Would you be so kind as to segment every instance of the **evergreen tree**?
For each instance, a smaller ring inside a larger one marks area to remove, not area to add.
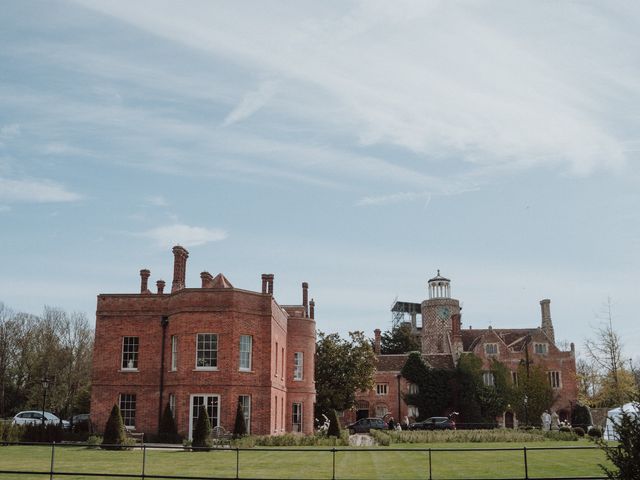
[[[177,426],[172,412],[168,402],[163,412],[159,429],[159,441],[169,443],[181,443],[182,439],[177,430]]]
[[[329,427],[327,432],[327,436],[331,436],[339,438],[341,434],[341,428],[337,414],[335,410],[330,410],[327,416],[330,422]]]
[[[576,404],[572,411],[571,419],[571,423],[573,427],[582,427],[586,432],[589,426],[593,425],[593,421],[591,413],[589,407],[585,405]]]
[[[202,405],[193,434],[192,446],[197,448],[197,451],[204,451],[209,449],[212,445],[211,438],[211,425],[209,416],[206,407]]]
[[[640,478],[640,416],[637,412],[640,404],[635,403],[636,413],[623,412],[619,420],[613,420],[614,426],[614,430],[618,438],[618,444],[614,446],[609,444],[603,440],[599,440],[599,445],[604,451],[609,461],[614,465],[616,469],[612,470],[601,464],[600,466],[610,480],[636,480]]]
[[[238,400],[233,433],[234,438],[239,438],[243,436],[247,435],[247,427],[242,407],[242,404]]]
[[[112,409],[109,417],[105,426],[102,444],[103,444],[102,449],[120,449],[125,442],[125,434],[124,425],[119,407],[115,404]]]
[[[420,350],[421,346],[420,337],[414,334],[412,325],[408,323],[402,323],[392,328],[391,331],[382,332],[381,341],[381,354],[401,354]]]

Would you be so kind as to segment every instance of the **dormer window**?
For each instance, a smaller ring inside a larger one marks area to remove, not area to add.
[[[498,344],[496,343],[488,343],[484,345],[485,349],[485,354],[488,355],[497,355],[498,353]]]
[[[534,353],[542,355],[546,355],[548,352],[548,345],[545,343],[534,343]]]

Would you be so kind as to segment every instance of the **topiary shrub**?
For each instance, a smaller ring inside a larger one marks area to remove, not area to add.
[[[235,423],[234,421],[233,439],[237,439],[246,435],[247,435],[247,428],[243,411],[242,405],[239,401],[237,404]]]
[[[586,431],[593,423],[591,412],[588,406],[579,404],[574,406],[571,415],[571,424],[574,426],[583,428]]]
[[[331,436],[333,437],[340,438],[341,434],[341,427],[335,410],[333,409],[329,411],[328,417],[330,422],[329,427],[327,432],[327,436]]]
[[[590,429],[589,429],[587,433],[588,433],[589,437],[594,438],[592,439],[597,439],[602,437],[603,434],[601,429],[600,428],[595,426]]]
[[[192,446],[197,451],[208,451],[212,445],[211,436],[211,425],[208,413],[206,408],[201,408],[199,416],[193,433]]]
[[[182,438],[178,433],[176,423],[169,404],[167,402],[166,408],[164,409],[160,424],[157,441],[164,443],[178,444],[182,442]]]
[[[125,432],[124,425],[119,407],[115,404],[106,423],[103,438],[103,442],[102,449],[117,450],[121,449],[124,444],[125,446]]]
[[[574,429],[573,427],[573,432],[580,437],[584,437],[585,436],[585,432],[583,428],[579,427],[575,427]]]

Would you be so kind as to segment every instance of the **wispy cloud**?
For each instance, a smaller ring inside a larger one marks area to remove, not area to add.
[[[10,203],[46,203],[69,202],[80,200],[82,196],[68,190],[62,185],[51,180],[39,179],[17,179],[0,178],[0,200]]]
[[[165,198],[161,195],[152,195],[154,196],[149,196],[145,199],[148,205],[160,207],[165,207],[169,205],[169,204]]]
[[[212,242],[219,241],[226,239],[228,235],[226,231],[221,229],[215,229],[178,224],[158,227],[139,234],[139,235],[153,240],[158,247],[167,248],[177,244],[185,246],[197,246]]]
[[[277,83],[274,81],[264,81],[256,91],[250,92],[245,94],[240,102],[225,118],[223,122],[223,126],[228,126],[248,118],[260,109],[272,98],[276,91]]]

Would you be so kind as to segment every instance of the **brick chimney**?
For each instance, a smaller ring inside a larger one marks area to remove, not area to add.
[[[315,315],[315,302],[313,298],[312,298],[309,304],[310,310],[310,318],[313,319],[314,319]]]
[[[452,328],[451,342],[453,357],[454,355],[454,360],[457,364],[457,362],[463,352],[463,344],[461,330],[461,314],[457,313],[451,316]]]
[[[140,272],[141,282],[140,293],[143,294],[149,294],[151,293],[148,288],[148,280],[150,276],[150,270],[146,269],[141,269]]]
[[[266,293],[273,295],[274,274],[266,274]]]
[[[307,318],[309,317],[308,293],[308,283],[303,281],[302,286],[302,302],[304,309],[304,317]]]
[[[378,355],[381,354],[381,330],[379,329],[375,329],[374,332],[375,337],[374,342],[374,353]]]
[[[213,277],[209,272],[205,271],[201,272],[200,276],[202,281],[202,288],[212,288],[212,283]]]
[[[554,331],[550,313],[550,299],[544,299],[540,301],[541,309],[541,328],[551,341],[555,344]]]
[[[261,277],[262,281],[262,285],[261,292],[264,294],[268,293],[267,292],[267,279],[268,275],[266,274],[262,274]]]
[[[181,246],[177,245],[172,250],[174,254],[174,270],[172,286],[172,293],[179,290],[185,288],[186,266],[187,259],[189,254],[187,250]]]
[[[157,289],[157,293],[158,295],[162,295],[164,291],[165,285],[165,281],[161,280],[158,280],[156,283]]]

